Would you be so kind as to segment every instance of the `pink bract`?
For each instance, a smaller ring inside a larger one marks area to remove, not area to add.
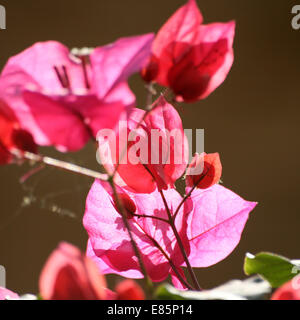
[[[187,218],[188,229],[187,230],[187,235],[190,245],[190,254],[189,258],[193,267],[207,267],[213,265],[227,257],[239,243],[245,224],[251,211],[253,210],[257,203],[246,201],[230,190],[218,184],[206,189],[197,189],[193,191],[191,198],[193,205],[193,209]]]
[[[58,42],[52,41],[37,43],[19,54],[9,59],[1,75],[0,82],[0,97],[12,107],[23,127],[31,131],[37,143],[44,145],[53,145],[62,151],[73,151],[82,148],[91,137],[95,138],[99,129],[104,128],[113,128],[119,119],[121,113],[135,103],[135,97],[128,86],[127,79],[135,72],[141,69],[149,55],[153,37],[152,33],[147,35],[125,38],[119,40],[112,44],[94,49],[90,54],[82,55],[73,55],[65,46]]]
[[[9,300],[13,299],[11,300],[19,299],[19,295],[5,288],[1,287],[0,288],[0,300]]]
[[[246,201],[222,186],[217,185],[205,190],[196,190],[191,197],[180,210],[175,222],[189,259],[193,267],[206,267],[222,260],[233,251],[239,241],[250,211],[255,207],[256,203]],[[126,230],[119,212],[115,208],[109,188],[104,186],[101,182],[96,180],[87,198],[85,215],[83,222],[89,236],[87,255],[93,259],[104,274],[113,273],[132,278],[141,278],[142,276]],[[169,225],[165,222],[150,218],[133,217],[129,222],[136,242],[140,250],[149,275],[153,281],[162,281],[171,273],[174,285],[183,288],[170,266],[167,260],[154,244],[153,239],[158,242],[168,255],[179,272],[185,264],[174,235]],[[136,205],[136,214],[167,218],[167,213],[159,192],[155,190],[152,194],[143,194],[131,193],[119,188],[120,193],[126,193]],[[182,198],[175,189],[167,189],[164,194],[171,212],[174,213]]]
[[[100,269],[104,274],[115,273],[125,277],[134,278],[142,278],[138,263],[132,248],[127,230],[125,228],[120,214],[115,208],[114,202],[110,192],[99,181],[95,181],[87,199],[85,216],[83,222],[89,236],[87,255],[93,259],[98,265]],[[169,275],[170,269],[169,263],[163,255],[155,246],[152,239],[158,242],[165,251],[170,257],[175,265],[179,268],[183,261],[173,233],[169,225],[162,221],[150,218],[136,218],[128,220],[134,235],[134,238],[140,250],[149,275],[153,281],[159,282],[165,279]],[[128,196],[134,201],[136,208],[135,214],[141,215],[145,214],[156,217],[167,218],[167,214],[162,200],[158,191],[156,190],[150,194],[145,194],[126,192]],[[165,193],[171,208],[176,208],[182,198],[177,191],[173,189],[168,189]],[[183,219],[185,207],[183,207],[176,220],[177,229],[184,240],[186,231],[186,225]],[[119,188],[120,194],[125,191]]]

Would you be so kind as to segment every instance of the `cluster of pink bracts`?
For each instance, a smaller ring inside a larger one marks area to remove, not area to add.
[[[151,34],[120,39],[111,44],[91,50],[70,51],[60,43],[52,41],[36,44],[10,59],[2,71],[0,79],[0,164],[13,162],[16,152],[22,155],[24,151],[37,152],[37,145],[54,147],[60,151],[73,151],[81,149],[90,139],[96,139],[99,130],[105,128],[116,130],[119,119],[127,119],[129,130],[139,125],[147,132],[157,128],[163,133],[167,130],[177,129],[183,132],[181,119],[174,107],[162,96],[154,103],[155,107],[150,112],[135,108],[135,97],[127,83],[129,77],[139,71],[146,82],[157,83],[171,89],[177,102],[192,102],[205,98],[224,81],[233,63],[234,22],[202,25],[202,16],[194,0],[190,0],[168,20],[155,37]],[[187,260],[191,267],[208,267],[227,257],[237,245],[250,212],[257,203],[246,201],[231,191],[218,184],[222,169],[218,154],[203,154],[196,156],[190,168],[198,165],[198,156],[204,158],[204,169],[200,175],[194,176],[188,175],[187,161],[178,164],[171,160],[170,164],[125,164],[106,166],[107,173],[117,169],[114,179],[117,194],[125,211],[133,239],[129,235],[121,215],[112,189],[108,182],[96,180],[88,195],[83,223],[89,237],[86,259],[76,249],[64,244],[53,254],[42,273],[40,283],[41,296],[45,299],[74,298],[143,297],[139,288],[132,282],[121,285],[111,294],[105,288],[105,280],[95,268],[103,274],[113,273],[129,278],[142,278],[143,274],[132,246],[132,240],[136,243],[147,273],[152,281],[161,282],[171,275],[173,283],[177,288],[185,288],[183,267],[187,267]],[[186,171],[186,197],[182,197],[175,189],[175,183]],[[184,141],[182,145],[172,145],[171,151],[187,148]],[[132,295],[121,295],[124,290],[130,291]],[[177,235],[169,222],[171,216]]]

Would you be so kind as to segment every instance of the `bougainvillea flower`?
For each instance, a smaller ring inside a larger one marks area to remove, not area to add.
[[[180,208],[175,220],[176,226],[192,267],[204,267],[215,264],[229,255],[239,242],[242,232],[250,211],[255,207],[256,203],[246,201],[222,186],[216,185],[206,190],[196,189],[189,200]],[[108,188],[101,182],[96,180],[87,198],[86,209],[83,222],[89,236],[87,255],[93,259],[104,274],[113,273],[132,278],[142,278],[139,266],[131,245],[129,236],[119,212],[116,210],[114,200]],[[167,213],[159,191],[148,194],[132,193],[119,188],[118,193],[126,193],[134,204],[136,209],[134,217],[128,220],[136,243],[140,251],[148,273],[151,279],[158,282],[163,281],[170,273],[175,286],[182,288],[178,277],[170,265],[169,261],[159,248],[160,247],[168,256],[179,273],[182,274],[181,266],[185,266],[184,260],[173,232],[168,223],[155,218],[167,218]],[[174,188],[163,191],[171,213],[174,214],[182,198]],[[153,216],[154,218],[138,217],[143,215]]]
[[[19,295],[5,288],[1,287],[0,288],[0,300],[8,300],[8,299],[10,300],[19,299]]]
[[[121,282],[115,287],[115,290],[117,294],[116,300],[145,300],[145,295],[141,287],[135,282],[131,280],[125,280]]]
[[[94,49],[90,52],[76,55],[71,53],[68,48],[60,43],[52,41],[37,43],[19,54],[9,59],[1,75],[0,82],[0,95],[14,110],[22,126],[32,132],[37,143],[44,145],[53,145],[62,151],[81,149],[91,137],[95,138],[99,129],[104,128],[113,128],[123,111],[134,104],[135,97],[129,88],[127,82],[128,77],[143,67],[150,53],[153,34],[146,35],[120,39],[112,44]]]
[[[170,87],[174,92],[178,101],[183,101],[190,102],[205,98],[217,88],[225,79],[231,68],[234,58],[232,46],[235,32],[235,22],[223,23],[214,23],[206,25],[202,25],[203,18],[198,8],[195,0],[189,0],[186,5],[182,6],[164,25],[158,33],[153,43],[152,54],[149,64],[142,72],[142,75],[146,81],[152,80],[164,86]]]
[[[271,298],[271,300],[300,300],[300,277],[298,276],[297,276],[283,285],[274,292]]]
[[[96,180],[87,198],[86,209],[83,222],[89,236],[87,255],[95,261],[101,271],[105,274],[114,273],[125,277],[134,278],[143,278],[138,262],[133,251],[128,233],[123,223],[122,217],[115,207],[114,199],[109,190],[99,181]],[[172,260],[175,266],[179,268],[183,263],[183,259],[175,240],[175,237],[170,226],[163,221],[150,218],[134,217],[128,220],[135,240],[138,246],[150,277],[154,281],[159,282],[164,280],[170,273],[170,265],[167,259],[155,245],[155,240],[161,247]],[[135,205],[136,209],[134,214],[138,215],[142,215],[146,214],[154,217],[167,218],[167,214],[159,192],[157,190],[152,193],[146,194],[126,192],[128,196]],[[170,207],[175,209],[182,198],[175,189],[168,189],[165,193]],[[185,205],[180,211],[176,219],[176,226],[180,235],[185,239],[186,227],[184,219],[183,221]],[[119,187],[119,193],[126,193]],[[185,244],[188,251],[188,243]]]
[[[197,186],[197,188],[204,189],[208,188],[219,182],[221,178],[222,172],[222,167],[219,155],[218,153],[208,154],[204,153],[200,154],[196,154],[193,159],[187,170],[186,181],[186,185],[189,187]]]
[[[129,118],[125,123],[125,125],[119,126],[118,132],[115,137],[117,139],[108,139],[109,146],[101,141],[99,141],[99,147],[100,159],[103,158],[103,154],[109,149],[111,154],[116,149],[116,154],[106,161],[102,162],[109,172],[114,172],[118,159],[122,159],[119,164],[115,181],[119,186],[126,187],[132,191],[144,193],[153,192],[158,185],[158,189],[165,189],[169,186],[173,187],[176,180],[182,176],[186,168],[188,161],[188,143],[183,128],[181,119],[175,108],[161,96],[156,102],[156,106],[150,113],[145,116],[145,111],[140,109],[134,109],[131,113]],[[125,141],[125,146],[121,141]],[[102,138],[98,135],[98,139]]]
[[[106,299],[106,283],[105,279],[93,262],[83,254],[75,247],[66,243],[61,243],[57,249],[50,255],[42,271],[39,281],[40,293],[43,299],[48,300],[101,300]]]
[[[11,152],[16,151],[20,152],[27,151],[37,153],[37,147],[30,133],[20,127],[20,125],[12,110],[4,102],[0,100],[0,164],[7,164],[11,162],[13,158]]]

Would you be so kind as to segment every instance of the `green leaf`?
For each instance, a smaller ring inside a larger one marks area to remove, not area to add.
[[[254,255],[247,253],[245,258],[244,265],[244,272],[248,275],[258,274],[270,283],[270,285],[274,288],[280,287],[282,285],[286,282],[290,280],[295,276],[300,273],[300,266],[299,261],[295,260],[290,260],[287,258],[275,254],[264,252]]]

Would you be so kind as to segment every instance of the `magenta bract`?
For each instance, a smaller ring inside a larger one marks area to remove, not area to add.
[[[192,266],[197,267],[205,267],[219,262],[232,252],[238,243],[250,211],[255,207],[256,203],[246,201],[222,186],[216,185],[208,189],[194,191],[191,198],[182,206],[176,219],[176,226]],[[129,236],[119,213],[115,208],[109,187],[96,180],[87,198],[85,215],[83,222],[89,236],[87,255],[95,261],[104,274],[113,273],[132,278],[142,278],[137,260],[131,246]],[[161,247],[179,271],[185,264],[171,227],[166,222],[151,218],[132,217],[129,221],[136,242],[140,250],[149,275],[153,281],[163,281],[171,272],[174,284],[181,288],[180,283],[171,268],[167,260],[155,244],[153,238]],[[119,191],[127,194],[135,204],[137,215],[148,215],[167,219],[167,213],[160,194],[157,190],[150,194],[131,193],[120,188]],[[167,189],[164,194],[171,212],[174,213],[182,198],[175,189]]]
[[[141,69],[149,56],[153,35],[148,33],[147,35],[125,38],[121,39],[110,45],[98,48],[85,55],[73,54],[65,46],[58,42],[52,41],[37,43],[16,56],[10,58],[1,75],[0,82],[0,95],[3,100],[10,105],[24,128],[28,128],[33,134],[36,142],[42,145],[53,145],[62,151],[73,151],[82,148],[90,138],[95,138],[100,128],[113,128],[122,112],[134,104],[136,98],[127,85],[127,79],[135,72]]]

